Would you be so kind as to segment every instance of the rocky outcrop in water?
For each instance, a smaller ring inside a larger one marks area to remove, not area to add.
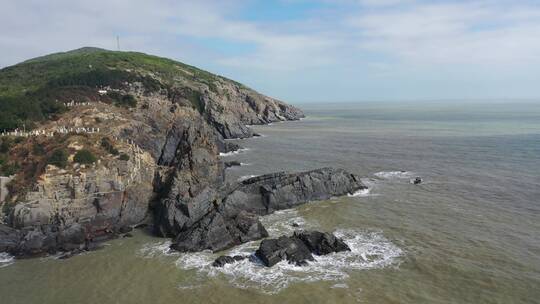
[[[248,257],[241,256],[237,255],[233,256],[221,256],[216,259],[212,264],[213,267],[223,267],[227,264],[230,264],[247,259]]]
[[[335,196],[339,196],[354,192],[365,187],[360,181],[358,177],[343,170],[331,168],[325,168],[301,173],[278,173],[265,175],[249,179],[228,187],[217,192],[213,192],[210,201],[206,195],[205,198],[212,203],[191,205],[194,209],[185,211],[180,201],[173,204],[170,200],[161,203],[162,213],[175,216],[157,216],[155,224],[163,235],[174,236],[172,248],[181,251],[200,251],[205,250],[220,251],[245,242],[265,238],[268,234],[256,216],[269,214],[277,210],[288,209],[313,200],[323,200]]]
[[[296,232],[290,237],[284,236],[274,239],[263,240],[255,254],[268,268],[283,260],[287,260],[288,262],[299,266],[306,265],[308,261],[314,261],[315,259],[312,254],[319,255],[324,255],[335,252],[350,251],[348,245],[342,240],[330,233],[324,233],[316,231],[310,231],[306,232]]]
[[[304,266],[310,261],[315,261],[314,255],[325,255],[345,251],[350,251],[349,246],[341,239],[330,233],[314,231],[304,231],[302,232],[296,232],[291,236],[282,236],[276,239],[267,239],[262,241],[254,255],[267,267],[271,267],[280,262],[285,260],[292,264],[299,266]],[[211,264],[215,267],[222,267],[227,264],[231,264],[249,258],[242,256],[220,256]]]
[[[422,183],[423,181],[424,180],[420,177],[415,177],[417,178],[412,179],[410,182],[415,185],[418,185]]]
[[[237,166],[241,166],[242,165],[241,162],[237,161],[229,161],[224,163],[225,167],[225,168],[229,168]]]
[[[282,172],[263,175],[251,178],[243,181],[229,188],[227,193],[223,196],[222,210],[227,214],[235,214],[242,210],[261,215],[266,215],[278,210],[287,209],[292,208],[310,201],[325,200],[335,196],[340,196],[352,193],[361,189],[366,189],[366,186],[362,184],[359,177],[342,169],[330,168],[322,168],[320,169],[298,173],[288,173]]]
[[[183,252],[194,252],[206,250],[219,251],[247,242],[269,237],[265,227],[259,221],[257,216],[243,211],[236,215],[228,218],[216,210],[214,210],[204,217],[198,222],[184,231],[180,232],[173,240],[172,249]]]

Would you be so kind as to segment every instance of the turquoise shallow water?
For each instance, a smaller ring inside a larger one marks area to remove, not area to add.
[[[169,252],[167,241],[138,232],[135,238],[112,241],[102,250],[63,261],[49,258],[8,262],[9,257],[0,257],[0,287],[1,303],[236,303],[240,301],[248,303],[540,303],[540,103],[511,102],[453,103],[371,103],[316,105],[300,105],[309,117],[301,121],[254,127],[263,137],[237,141],[249,150],[225,158],[238,160],[247,165],[227,171],[228,180],[282,170],[291,171],[333,166],[345,168],[363,177],[370,190],[355,196],[310,203],[295,210],[284,211],[263,219],[272,235],[293,233],[292,222],[302,227],[333,231],[345,238],[354,252],[321,258],[305,269],[282,264],[271,270],[244,262],[222,270],[214,270],[208,265],[217,255],[211,253],[181,254]],[[250,253],[258,244],[252,242],[231,251]],[[408,181],[415,176],[422,176],[426,182],[416,187]]]

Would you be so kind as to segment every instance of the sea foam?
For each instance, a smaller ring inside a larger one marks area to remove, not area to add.
[[[229,152],[225,152],[219,153],[219,156],[225,157],[239,154],[251,150],[248,148],[242,148],[237,150]]]
[[[244,243],[226,252],[215,253],[208,251],[193,253],[180,253],[170,249],[171,241],[156,242],[145,244],[137,253],[144,258],[177,257],[175,264],[179,269],[186,271],[194,271],[196,275],[178,283],[178,289],[189,289],[203,287],[210,277],[224,278],[234,287],[246,289],[253,289],[268,294],[275,294],[293,284],[302,282],[335,281],[334,288],[349,288],[344,281],[348,278],[351,271],[361,271],[399,265],[399,257],[403,255],[403,251],[392,242],[385,237],[381,231],[371,231],[346,229],[338,229],[333,233],[338,237],[342,238],[351,248],[350,252],[333,253],[325,256],[315,256],[316,261],[311,262],[306,266],[297,266],[283,261],[271,267],[264,266],[254,255],[259,245],[259,241]],[[261,217],[261,222],[266,228],[270,236],[274,238],[284,235],[290,235],[297,230],[310,230],[319,228],[318,223],[306,220],[297,209],[280,210],[268,216]],[[217,268],[212,266],[213,261],[221,254],[248,256],[252,258]]]
[[[193,270],[211,277],[223,276],[234,286],[240,288],[253,288],[265,293],[272,294],[277,293],[291,284],[302,282],[329,281],[342,281],[348,278],[350,271],[382,268],[398,264],[398,259],[403,253],[401,249],[385,238],[381,232],[374,232],[354,230],[336,230],[335,235],[344,239],[351,249],[350,252],[333,253],[325,256],[315,256],[316,261],[310,263],[306,266],[297,266],[283,261],[271,267],[266,267],[252,255],[257,248],[258,242],[250,242],[237,247],[230,251],[228,255],[251,255],[252,258],[217,268],[210,265],[218,255],[209,252],[183,254],[176,262],[177,267],[187,270]],[[346,285],[340,284],[340,288],[347,288]]]
[[[15,257],[7,253],[0,253],[0,268],[6,267],[14,263],[15,261]]]
[[[406,171],[383,171],[373,174],[377,177],[383,179],[399,179],[410,178],[413,174],[412,172]]]
[[[351,194],[348,194],[349,197],[364,197],[369,196],[371,189],[369,188],[365,188],[367,189],[361,189]]]
[[[157,242],[144,244],[142,248],[138,250],[138,255],[145,258],[153,258],[161,256],[174,256],[180,254],[176,251],[172,250],[170,247],[172,243],[170,240],[168,241]]]
[[[240,177],[239,176],[238,181],[242,181],[255,177],[260,176],[258,175],[245,175]]]

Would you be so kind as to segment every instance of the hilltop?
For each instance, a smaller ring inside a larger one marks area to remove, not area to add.
[[[141,84],[145,95],[157,94],[166,95],[168,99],[195,108],[209,119],[215,120],[213,123],[224,137],[241,137],[250,136],[241,124],[257,124],[286,119],[288,117],[268,117],[269,121],[265,121],[266,102],[271,106],[278,107],[284,112],[291,108],[282,103],[262,95],[236,82],[180,62],[143,53],[111,51],[97,48],[86,47],[80,49],[38,57],[0,70],[0,130],[11,130],[24,127],[31,128],[37,123],[54,118],[66,111],[65,104],[73,100],[80,102],[99,100],[98,89],[107,88],[127,91],[127,84]],[[118,96],[115,94],[101,98],[109,102],[114,101]],[[239,110],[247,110],[248,115],[237,115]],[[224,117],[226,121],[214,119],[217,115]],[[292,112],[301,113],[296,108]],[[271,109],[266,112],[276,112]]]

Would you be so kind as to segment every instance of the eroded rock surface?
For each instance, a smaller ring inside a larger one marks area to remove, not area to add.
[[[268,268],[285,259],[290,263],[300,266],[304,265],[309,261],[315,260],[312,254],[319,255],[326,255],[334,252],[351,251],[346,243],[332,234],[315,231],[308,231],[306,232],[296,232],[290,237],[284,236],[274,239],[263,240],[255,254]]]
[[[265,238],[268,234],[258,219],[257,215],[267,215],[277,210],[288,209],[313,200],[323,200],[335,196],[344,195],[365,188],[358,177],[343,170],[331,168],[324,168],[301,173],[279,173],[260,176],[223,188],[219,192],[212,192],[211,203],[194,205],[195,209],[191,212],[192,218],[185,212],[176,217],[160,217],[156,219],[156,225],[163,235],[174,236],[172,248],[181,251],[198,251],[205,250],[220,251],[245,242]],[[181,212],[182,205],[179,201],[173,205],[169,199],[162,207],[165,213],[169,214]]]

